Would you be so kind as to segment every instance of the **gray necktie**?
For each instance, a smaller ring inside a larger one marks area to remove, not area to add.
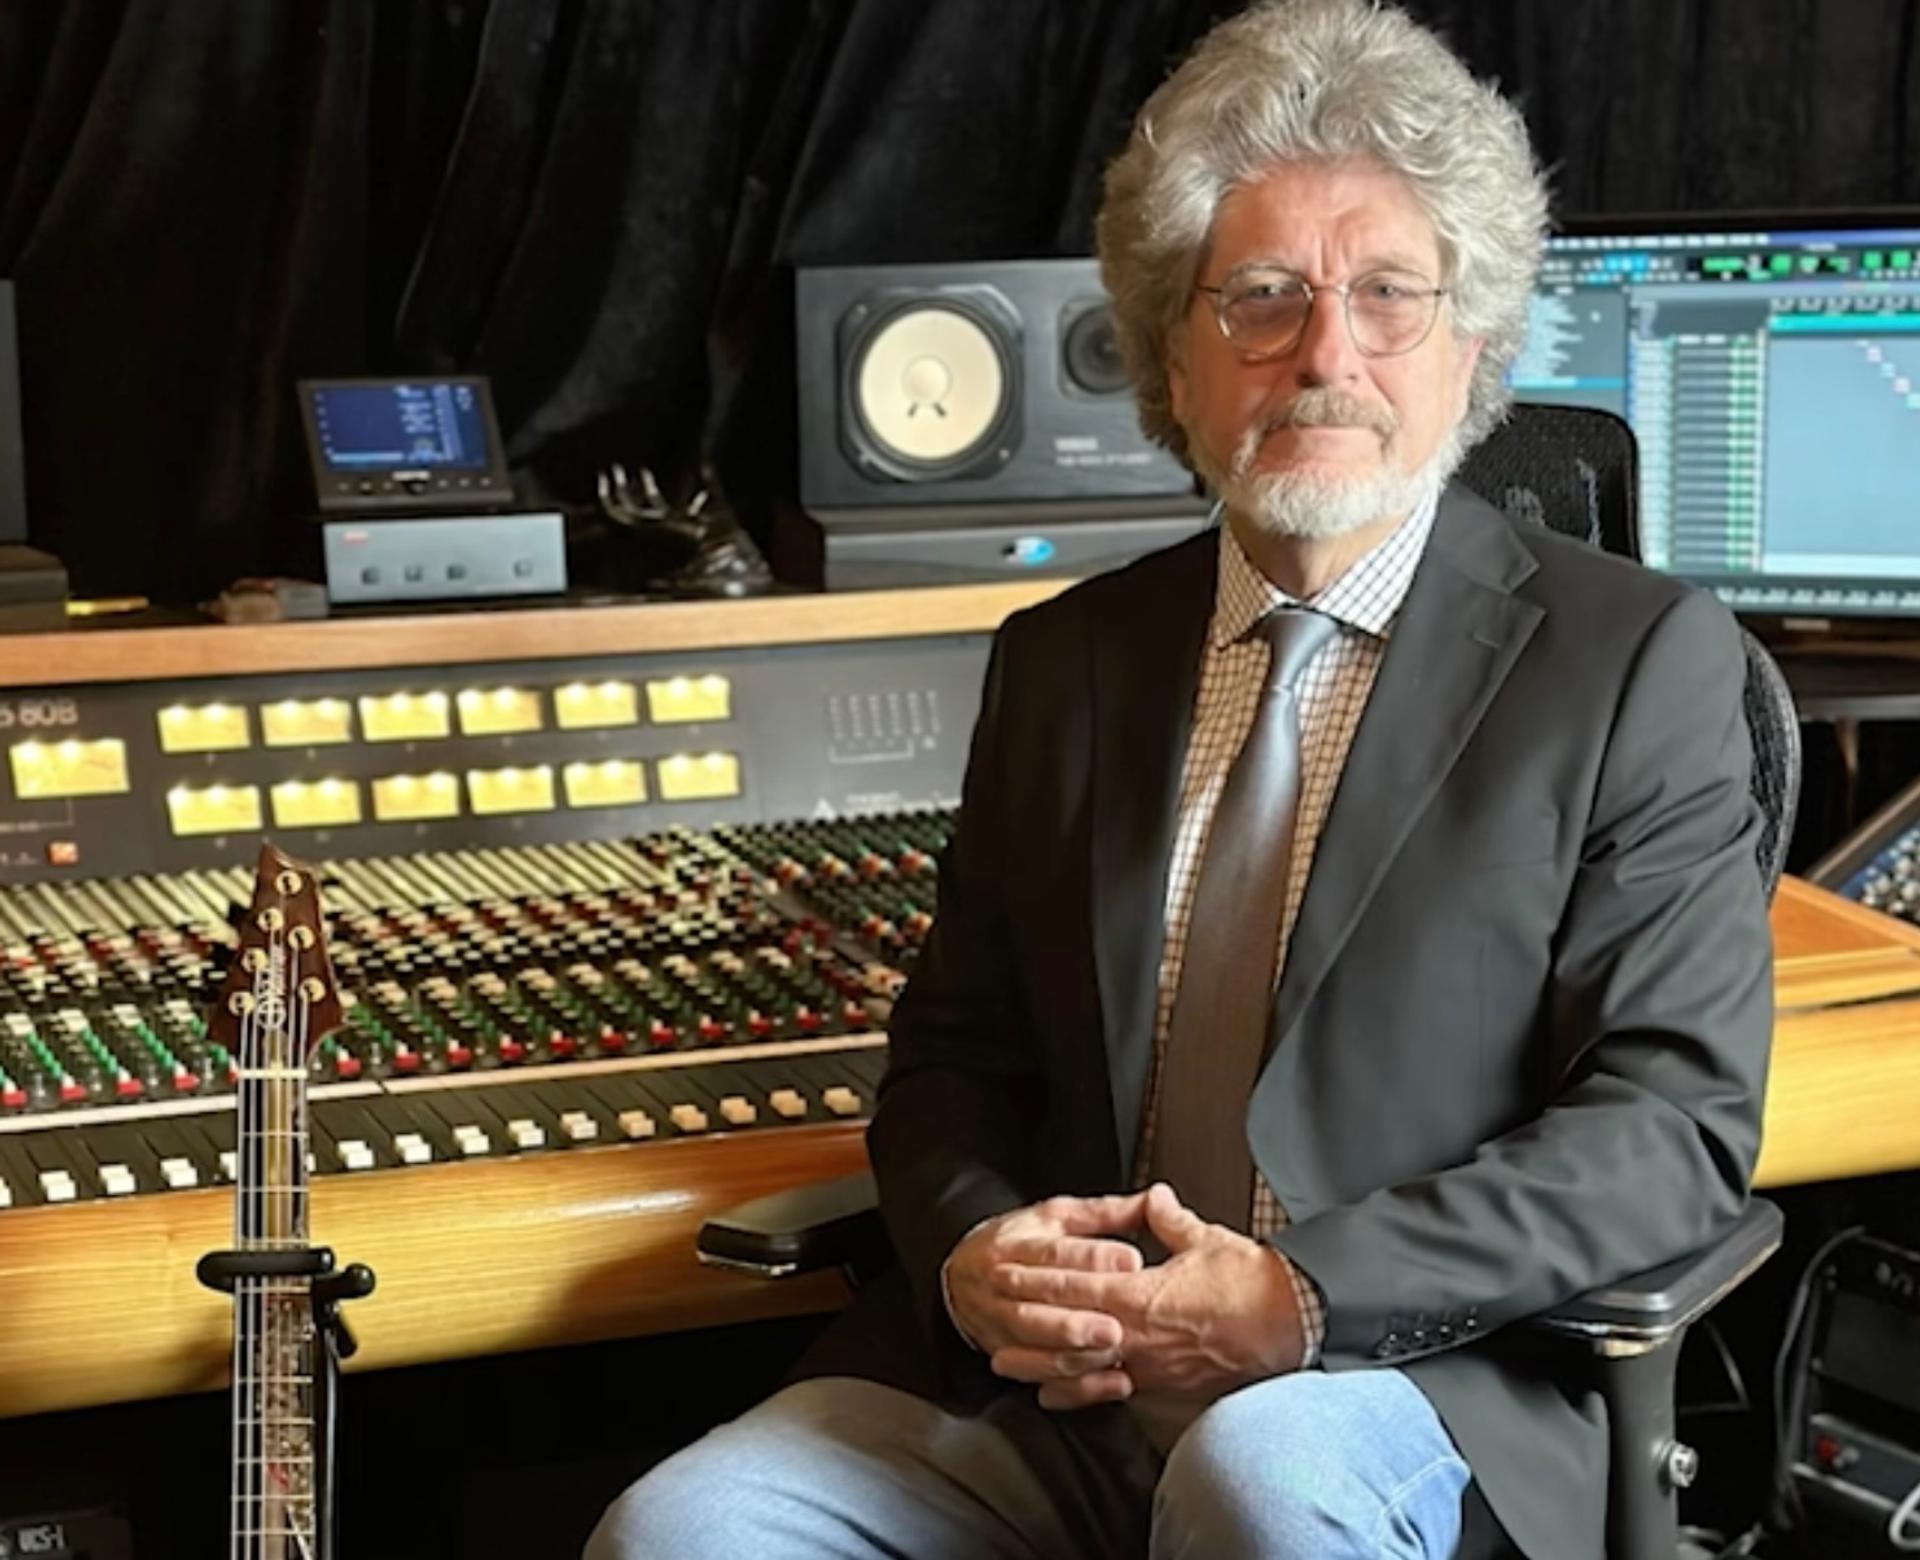
[[[1275,609],[1258,627],[1272,644],[1271,664],[1254,722],[1230,773],[1212,824],[1194,896],[1182,972],[1168,1031],[1150,1166],[1154,1178],[1169,1181],[1186,1205],[1208,1220],[1246,1231],[1251,1211],[1252,1165],[1244,1122],[1270,1022],[1281,918],[1285,904],[1300,781],[1299,732],[1294,685],[1315,654],[1337,630],[1335,620],[1304,608]]]

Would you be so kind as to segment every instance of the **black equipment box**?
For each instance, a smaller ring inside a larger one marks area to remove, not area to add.
[[[1887,1532],[1897,1509],[1906,1513],[1902,1529],[1911,1547],[1920,1537],[1920,1407],[1920,1254],[1864,1235],[1838,1247],[1816,1276],[1810,1340],[1796,1388],[1792,1477],[1805,1514],[1800,1531],[1815,1554],[1839,1560],[1900,1554]]]

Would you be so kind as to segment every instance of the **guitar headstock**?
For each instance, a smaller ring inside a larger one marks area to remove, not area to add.
[[[209,1020],[209,1037],[237,1056],[242,1052],[243,1032],[249,1024],[271,1028],[299,1039],[308,1053],[344,1021],[344,1007],[326,948],[321,895],[315,870],[264,842],[258,859],[252,903],[237,927],[238,947]]]

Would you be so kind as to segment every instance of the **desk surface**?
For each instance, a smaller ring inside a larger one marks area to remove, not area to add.
[[[1757,1172],[1758,1184],[1773,1186],[1920,1167],[1920,930],[1790,877],[1782,882],[1774,904],[1776,1024],[1762,1153]]]

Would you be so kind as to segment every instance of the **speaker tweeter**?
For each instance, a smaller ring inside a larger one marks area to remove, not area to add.
[[[1063,390],[1069,395],[1101,398],[1128,395],[1131,388],[1117,333],[1110,302],[1103,296],[1075,299],[1064,309],[1061,324],[1061,366]]]

